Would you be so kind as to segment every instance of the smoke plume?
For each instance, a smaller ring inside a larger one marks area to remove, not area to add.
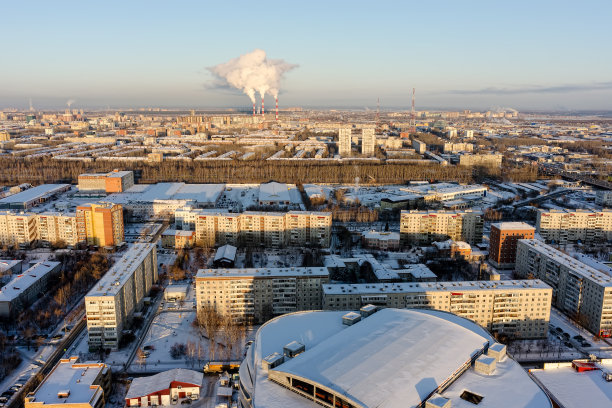
[[[74,99],[69,99],[66,103],[66,104],[69,109],[71,106],[75,101]]]
[[[279,92],[281,79],[285,73],[297,67],[297,65],[288,63],[283,60],[279,60],[267,59],[265,51],[258,49],[230,60],[226,62],[207,69],[223,83],[237,89],[242,90],[255,104],[255,96],[258,92],[262,99],[266,93],[276,98]]]

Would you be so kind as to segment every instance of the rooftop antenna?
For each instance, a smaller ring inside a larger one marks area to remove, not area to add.
[[[377,104],[376,121],[376,125],[377,129],[379,127],[380,117],[380,99],[378,96],[377,100]]]
[[[415,134],[416,132],[416,123],[415,102],[415,88],[413,88],[412,91],[412,102],[411,106],[410,125],[410,133]]]

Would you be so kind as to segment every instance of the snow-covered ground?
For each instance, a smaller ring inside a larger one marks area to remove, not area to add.
[[[287,249],[267,249],[260,251],[255,250],[252,255],[253,267],[258,268],[269,268],[291,266],[301,266],[303,262],[303,250],[294,248],[289,248]],[[246,260],[246,251],[238,249],[235,265],[236,268],[244,267]]]

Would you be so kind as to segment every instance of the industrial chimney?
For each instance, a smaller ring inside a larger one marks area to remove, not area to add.
[[[276,105],[275,120],[277,121],[279,120],[278,105],[278,98],[276,97],[275,99]]]
[[[264,111],[264,96],[262,96],[261,101],[261,116],[263,117],[265,112]]]

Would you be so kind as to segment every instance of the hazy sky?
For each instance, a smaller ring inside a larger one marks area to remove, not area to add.
[[[279,99],[281,105],[375,107],[378,96],[382,106],[410,106],[410,88],[416,87],[418,108],[484,108],[498,106],[525,109],[612,109],[612,31],[610,27],[612,1],[457,1],[277,1],[27,1],[3,1],[0,28],[0,107],[27,107],[30,96],[37,108],[64,106],[67,100],[74,99],[73,107],[132,106],[250,107],[249,99],[240,92],[207,88],[212,78],[207,68],[261,47],[271,57],[300,65],[285,76]]]

